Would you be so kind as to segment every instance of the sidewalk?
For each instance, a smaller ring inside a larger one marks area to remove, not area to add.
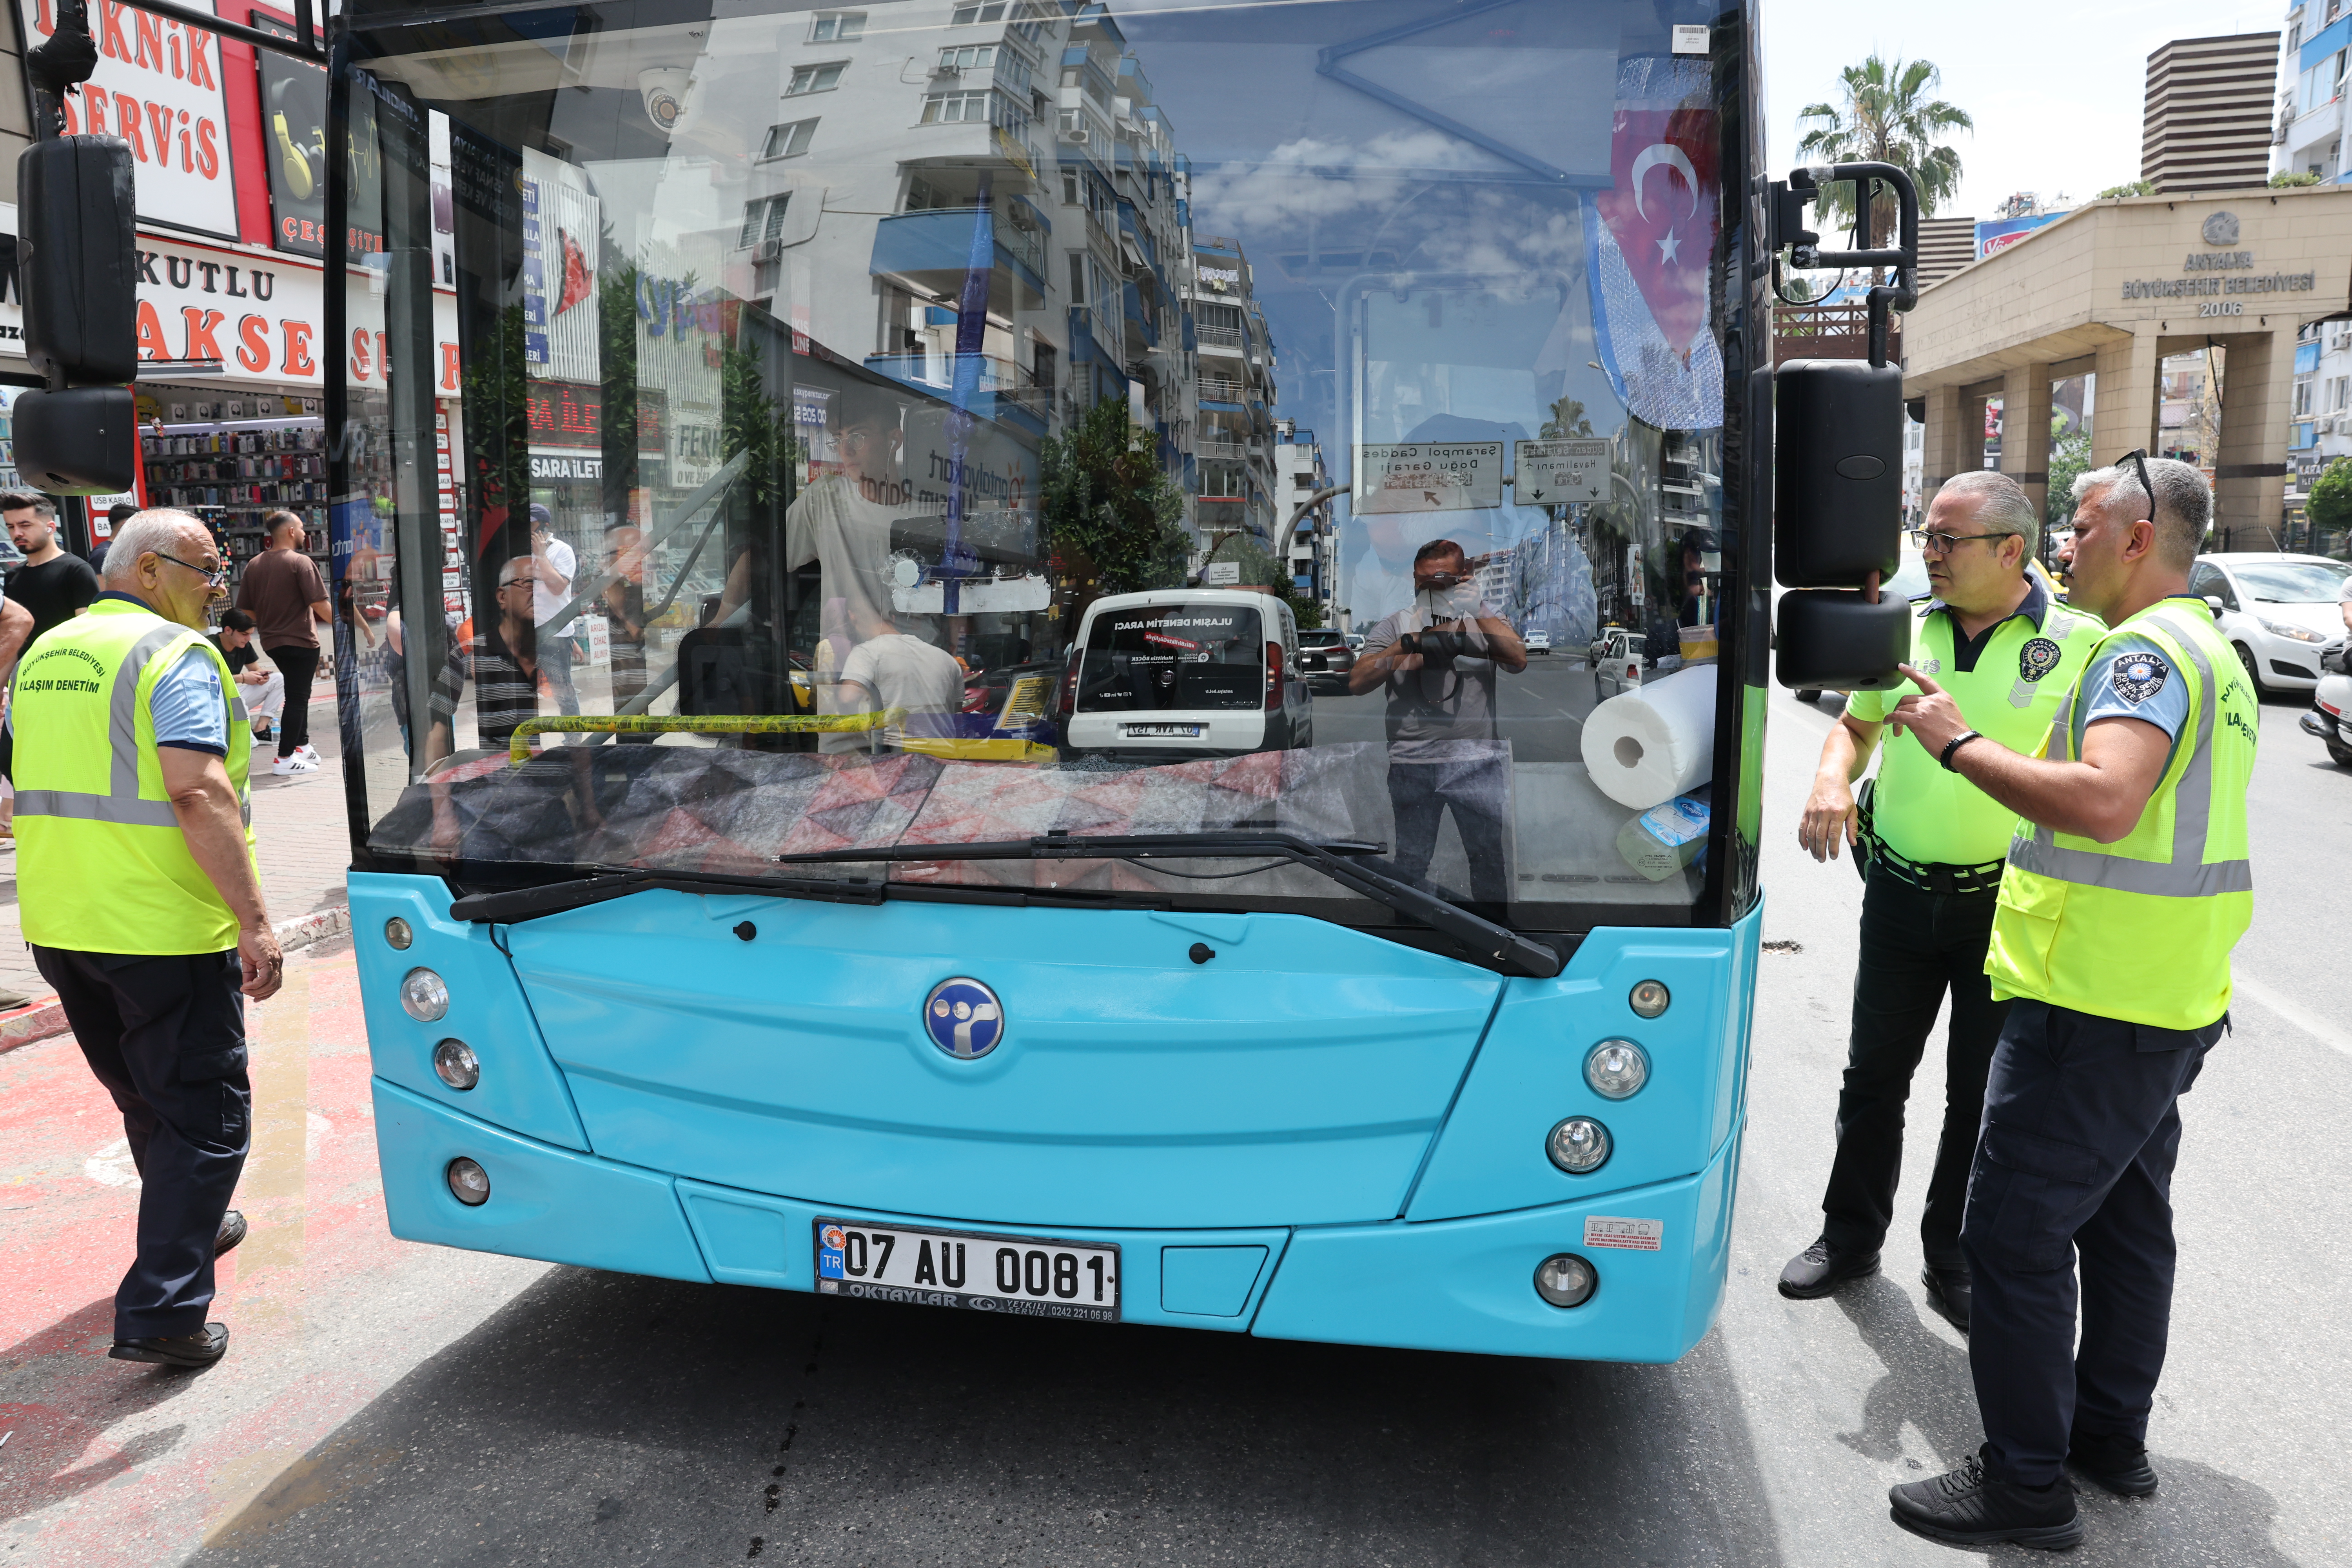
[[[282,945],[292,949],[348,929],[346,877],[350,850],[333,690],[329,685],[313,697],[310,717],[311,741],[323,760],[320,772],[281,778],[268,773],[275,745],[256,744],[250,792],[264,898]],[[14,839],[0,838],[0,984],[35,998],[28,1006],[0,1015],[0,1052],[64,1031],[65,1022],[22,937],[16,887],[16,853]]]

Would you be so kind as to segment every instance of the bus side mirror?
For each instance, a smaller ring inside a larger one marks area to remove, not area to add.
[[[1896,665],[1910,656],[1910,605],[1888,595],[1872,600],[1862,588],[1874,575],[1884,584],[1898,567],[1903,407],[1900,368],[1858,361],[1800,360],[1786,363],[1775,373],[1775,571],[1780,584],[1791,590],[1780,604],[1777,679],[1792,689],[1885,689],[1901,683]]]
[[[117,137],[83,135],[35,142],[20,154],[18,265],[26,358],[49,382],[49,390],[20,394],[13,411],[13,436],[19,471],[46,492],[60,495],[114,493],[132,488],[137,449],[131,383],[137,373],[133,163],[128,142]]]

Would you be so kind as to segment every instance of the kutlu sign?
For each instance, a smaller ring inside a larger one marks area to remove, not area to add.
[[[346,279],[347,335],[333,345],[324,341],[323,270],[318,263],[279,251],[184,244],[142,234],[138,237],[137,348],[142,360],[218,358],[225,365],[221,381],[320,385],[328,362],[341,357],[352,385],[384,385],[387,350],[380,273],[368,267],[351,267]],[[455,295],[436,291],[434,296],[436,352],[433,362],[436,396],[460,395]]]
[[[236,212],[218,36],[105,0],[89,0],[89,21],[100,52],[95,73],[79,90],[63,95],[68,133],[120,135],[132,151],[138,218],[171,227],[235,238]],[[18,0],[28,47],[38,47],[56,31],[52,0]],[[194,0],[196,8],[218,11],[211,0]]]

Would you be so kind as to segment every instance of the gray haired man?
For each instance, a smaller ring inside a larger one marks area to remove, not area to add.
[[[1921,1215],[1927,1300],[1965,1332],[1970,1322],[1970,1277],[1961,1252],[1961,1218],[1990,1059],[2009,1008],[1991,995],[1983,965],[2015,816],[1949,770],[1949,761],[1898,738],[1886,747],[1867,823],[1858,810],[1853,786],[1876,751],[1884,721],[1914,684],[1854,695],[1827,739],[1800,829],[1801,843],[1818,859],[1835,858],[1842,845],[1857,847],[1867,866],[1847,1064],[1836,1114],[1837,1146],[1824,1195],[1822,1235],[1786,1267],[1778,1288],[1790,1299],[1817,1299],[1879,1268],[1881,1244],[1892,1222],[1909,1085],[1947,993],[1951,997],[1940,1140]],[[1913,537],[1921,547],[1933,595],[1917,613],[1911,662],[1952,694],[1976,729],[2021,751],[2034,747],[2104,628],[2054,601],[2029,567],[2040,542],[2037,512],[2019,483],[2002,474],[1979,470],[1946,481]]]

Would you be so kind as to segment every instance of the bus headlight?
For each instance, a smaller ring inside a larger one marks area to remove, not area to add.
[[[1654,979],[1638,983],[1630,993],[1629,1004],[1635,1014],[1644,1019],[1654,1019],[1666,1010],[1671,1001],[1669,989],[1662,983]]]
[[[446,1176],[449,1190],[458,1202],[467,1206],[478,1206],[486,1203],[491,1188],[486,1171],[473,1159],[459,1156],[447,1165]]]
[[[1580,1306],[1590,1299],[1597,1285],[1597,1273],[1589,1262],[1572,1254],[1559,1254],[1544,1259],[1535,1273],[1535,1288],[1539,1296],[1549,1304],[1565,1309]]]
[[[412,1017],[422,1022],[436,1022],[446,1015],[450,1001],[448,990],[442,977],[429,969],[420,967],[410,971],[403,980],[400,989],[402,1006]]]
[[[1547,1153],[1554,1164],[1564,1172],[1579,1174],[1588,1173],[1600,1168],[1608,1159],[1612,1151],[1612,1138],[1603,1125],[1591,1118],[1573,1115],[1554,1126],[1546,1142]]]
[[[1645,1085],[1651,1071],[1646,1055],[1639,1046],[1629,1040],[1617,1038],[1601,1041],[1588,1053],[1583,1068],[1585,1079],[1597,1095],[1615,1101],[1630,1098]]]
[[[460,1039],[443,1039],[435,1048],[433,1062],[437,1076],[452,1089],[465,1091],[476,1087],[479,1079],[479,1064],[476,1053]]]

